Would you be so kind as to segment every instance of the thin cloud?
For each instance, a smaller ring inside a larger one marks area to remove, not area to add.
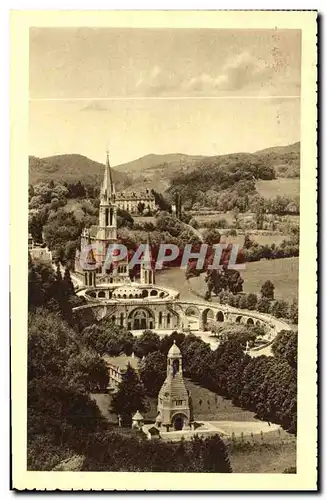
[[[223,91],[235,91],[243,89],[255,83],[259,82],[264,85],[270,82],[274,73],[274,68],[263,60],[259,60],[252,56],[248,52],[244,52],[228,60],[224,65],[220,73],[216,75],[204,74],[193,78],[188,82],[187,86],[190,90],[201,91],[210,91],[214,90]]]
[[[273,90],[278,93],[278,87],[283,87],[287,82],[294,90],[298,90],[299,83],[291,80],[280,61],[277,63],[274,58],[267,60],[255,57],[248,52],[242,52],[231,58],[229,58],[217,73],[209,72],[196,75],[190,77],[183,74],[166,70],[156,65],[147,74],[143,74],[136,83],[136,92],[148,95],[155,95],[160,96],[169,94],[180,95],[217,95],[222,92],[227,92],[234,93],[242,90],[249,91],[256,91],[260,93]]]

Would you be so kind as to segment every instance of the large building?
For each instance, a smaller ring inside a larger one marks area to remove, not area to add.
[[[118,242],[117,237],[117,201],[108,154],[107,158],[103,181],[100,192],[99,220],[98,224],[84,229],[81,238],[81,250],[76,254],[75,265],[75,270],[83,276],[85,288],[80,292],[89,303],[100,304],[106,302],[112,305],[110,316],[114,323],[132,330],[143,330],[147,329],[172,330],[182,325],[179,311],[175,308],[175,300],[179,295],[178,291],[170,288],[158,287],[155,283],[155,271],[152,260],[150,245],[144,255],[140,268],[140,278],[138,282],[130,279],[128,259],[124,259],[110,265],[106,261],[108,246]]]
[[[118,208],[129,212],[132,214],[146,214],[155,210],[156,206],[154,195],[147,189],[143,192],[117,192],[116,197],[116,203]]]
[[[115,391],[117,390],[120,383],[122,382],[123,376],[126,371],[129,364],[136,371],[138,371],[138,367],[139,359],[133,353],[132,356],[122,355],[113,357],[113,356],[104,355],[103,359],[107,365],[109,378],[109,388]]]

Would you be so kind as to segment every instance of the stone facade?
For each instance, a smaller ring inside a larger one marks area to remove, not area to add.
[[[122,381],[123,374],[127,371],[126,370],[129,363],[133,369],[137,371],[138,367],[139,358],[135,357],[134,355],[130,356],[123,355],[114,357],[111,357],[106,355],[102,357],[105,362],[108,369],[109,380],[109,384],[108,388],[113,390],[117,390],[118,386]]]
[[[155,199],[152,193],[148,189],[144,192],[118,192],[116,196],[116,204],[119,209],[127,211],[132,214],[138,214],[152,212],[156,209]]]

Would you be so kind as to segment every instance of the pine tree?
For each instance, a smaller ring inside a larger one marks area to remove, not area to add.
[[[122,380],[118,387],[118,391],[113,395],[111,403],[111,409],[116,415],[120,415],[124,424],[130,425],[133,414],[138,410],[142,412],[146,411],[146,407],[144,387],[140,381],[138,376],[133,368],[128,364],[126,371],[123,375]]]
[[[274,290],[275,288],[273,283],[269,280],[268,280],[262,285],[261,289],[261,293],[262,297],[268,298],[270,300],[274,300]]]
[[[66,267],[65,270],[64,274],[63,283],[65,286],[65,290],[68,296],[74,294],[74,286],[71,277],[70,272],[68,267]]]

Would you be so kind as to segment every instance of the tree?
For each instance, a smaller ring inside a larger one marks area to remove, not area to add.
[[[247,296],[247,309],[252,310],[254,310],[256,308],[257,302],[257,298],[256,294],[250,293]]]
[[[282,300],[276,300],[272,306],[271,311],[271,312],[275,317],[280,318],[287,318],[288,316],[288,304],[286,301]]]
[[[214,228],[213,228],[206,230],[203,234],[203,239],[206,244],[210,245],[219,244],[220,240],[221,240],[221,236],[220,232],[216,229]]]
[[[261,294],[263,298],[266,298],[270,300],[274,300],[274,290],[275,288],[273,283],[269,280],[268,280],[264,282],[261,288]]]
[[[264,297],[263,297],[258,300],[258,302],[257,307],[258,311],[264,313],[268,313],[270,312],[271,304],[270,300]]]
[[[141,215],[142,214],[145,208],[145,203],[143,202],[139,202],[137,206],[138,211]]]
[[[134,338],[131,332],[127,331],[124,327],[117,326],[110,320],[104,320],[86,327],[82,330],[81,335],[84,343],[91,348],[93,348],[100,356],[106,354],[110,356],[117,356],[124,352],[127,355],[131,355],[134,348]]]
[[[161,211],[170,212],[171,212],[171,204],[166,200],[162,194],[152,189],[151,191],[155,199],[155,203],[157,207],[158,206]]]
[[[254,244],[254,242],[253,242],[248,234],[246,234],[244,239],[243,248],[247,249],[251,248]]]
[[[50,470],[59,462],[75,453],[81,453],[92,432],[100,430],[105,423],[95,403],[89,396],[89,390],[104,389],[108,382],[108,376],[107,369],[101,359],[93,352],[85,350],[84,346],[80,345],[80,340],[77,335],[57,314],[52,313],[42,308],[29,312],[28,325],[28,385],[27,454],[28,468],[36,470]]]
[[[292,330],[281,330],[278,334],[274,340],[272,347],[272,351],[275,356],[281,358],[285,360],[289,363],[291,367],[296,368],[297,366],[297,332]]]
[[[144,388],[138,376],[133,368],[128,364],[127,368],[122,377],[122,380],[118,386],[118,391],[113,395],[111,403],[111,410],[122,418],[123,423],[126,425],[130,425],[133,414],[138,410],[142,412],[146,411],[146,405]]]
[[[155,333],[150,330],[145,330],[140,337],[137,338],[134,345],[136,355],[141,358],[148,355],[150,353],[159,350],[160,346],[160,339],[159,335]]]
[[[117,212],[117,228],[125,227],[130,228],[132,228],[134,224],[134,220],[133,218],[128,211],[120,209],[118,209]]]
[[[158,351],[149,353],[141,363],[139,373],[141,379],[145,389],[148,395],[155,397],[157,397],[159,391],[165,379],[166,375],[166,356],[162,352]]]
[[[228,289],[231,293],[235,295],[243,291],[243,285],[244,281],[240,274],[240,272],[236,270],[226,268],[225,270],[225,274],[227,281],[227,285]]]
[[[241,295],[239,301],[239,305],[240,309],[246,309],[247,307],[247,295],[245,294],[243,295]]]
[[[299,323],[298,322],[298,304],[296,300],[294,299],[292,303],[290,304],[288,316],[291,322],[295,324]]]
[[[67,297],[68,297],[75,294],[74,287],[71,277],[69,268],[67,267],[66,267],[64,272],[64,276],[63,281],[64,288],[66,292]]]
[[[37,212],[37,213],[29,216],[28,223],[28,228],[34,240],[39,243],[42,243],[42,236],[43,226],[45,223],[46,218],[44,213],[42,212]]]

